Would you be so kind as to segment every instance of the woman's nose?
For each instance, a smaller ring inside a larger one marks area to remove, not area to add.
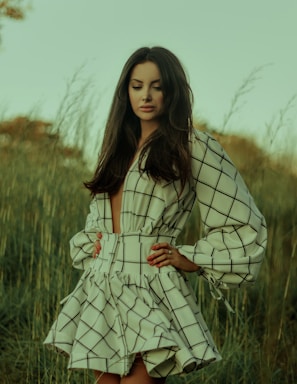
[[[149,92],[149,91],[145,92],[144,93],[142,96],[142,99],[143,101],[147,101],[151,100],[151,96]]]

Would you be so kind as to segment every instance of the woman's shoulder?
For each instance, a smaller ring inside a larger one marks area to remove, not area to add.
[[[190,149],[192,157],[196,158],[200,158],[205,156],[207,152],[215,154],[220,157],[223,155],[224,151],[222,147],[214,137],[210,133],[193,128],[190,134],[189,141],[190,145]]]

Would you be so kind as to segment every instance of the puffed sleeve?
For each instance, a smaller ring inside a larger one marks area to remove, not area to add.
[[[203,224],[204,234],[193,246],[187,245],[178,246],[180,253],[201,267],[200,273],[214,288],[230,288],[252,283],[256,280],[263,258],[266,247],[267,235],[265,219],[258,209],[242,178],[223,148],[213,137],[206,133],[195,131],[191,141],[192,151],[192,172],[196,197],[199,203],[201,218]]]
[[[90,207],[90,211],[87,217],[86,221],[85,228],[73,236],[70,240],[70,255],[72,259],[72,264],[74,268],[86,270],[91,262],[94,249],[94,244],[97,239],[98,227],[96,227],[96,219],[98,215],[96,215],[96,207],[95,200],[92,200]]]

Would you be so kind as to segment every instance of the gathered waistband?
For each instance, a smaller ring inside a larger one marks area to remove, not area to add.
[[[91,264],[91,268],[105,273],[124,272],[131,274],[152,274],[177,270],[172,266],[168,266],[160,268],[148,265],[147,257],[155,251],[151,250],[152,245],[157,243],[166,242],[175,247],[175,237],[164,235],[146,235],[138,233],[123,233],[119,234],[113,233],[102,233],[102,237],[100,241],[101,245],[101,251]]]

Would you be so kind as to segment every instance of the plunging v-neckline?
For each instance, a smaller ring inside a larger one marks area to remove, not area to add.
[[[116,192],[121,194],[121,196],[117,196],[118,199],[120,199],[119,210],[118,225],[119,223],[119,232],[114,232],[114,218],[113,211],[112,206],[111,197],[107,192],[108,210],[109,208],[108,216],[111,218],[112,228],[111,228],[113,233],[121,233],[122,231],[123,226],[122,219],[122,215],[124,203],[124,197],[123,195],[125,191],[126,181],[129,174],[135,166],[139,159],[140,151],[137,151],[132,162],[128,169],[122,184],[121,185],[118,192]]]

